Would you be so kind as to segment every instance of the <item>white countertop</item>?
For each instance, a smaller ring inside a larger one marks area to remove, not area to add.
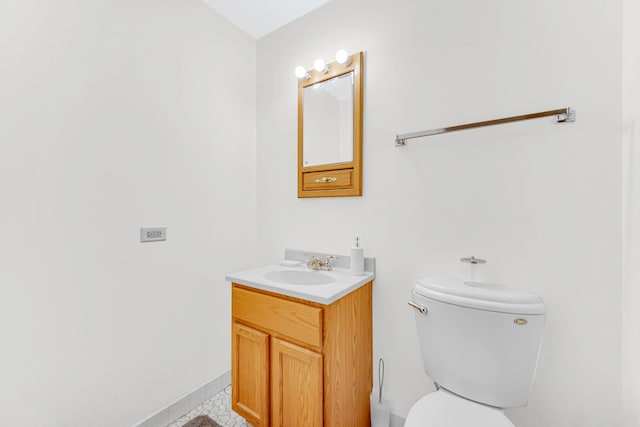
[[[330,271],[318,271],[319,274],[327,275],[334,278],[335,282],[329,284],[315,285],[304,285],[290,284],[268,280],[264,277],[266,273],[273,271],[286,270],[311,271],[306,265],[295,267],[284,266],[275,264],[228,274],[226,280],[251,287],[327,305],[332,303],[349,293],[374,279],[375,275],[371,272],[366,272],[361,275],[351,275],[349,270],[337,269]]]

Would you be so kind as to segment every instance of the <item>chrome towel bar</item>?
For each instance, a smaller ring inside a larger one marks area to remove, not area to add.
[[[436,135],[451,132],[501,124],[550,116],[556,116],[555,123],[574,122],[576,118],[575,110],[568,107],[566,108],[558,109],[510,117],[472,123],[411,133],[396,135],[395,146],[406,146],[406,140],[416,138]]]

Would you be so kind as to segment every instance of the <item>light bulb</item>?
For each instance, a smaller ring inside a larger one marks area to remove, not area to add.
[[[320,58],[318,59],[316,59],[314,63],[314,69],[319,72],[326,73],[328,72],[328,68],[324,60]]]
[[[297,66],[295,69],[295,76],[299,79],[303,79],[308,80],[310,77],[303,66]]]
[[[351,63],[351,58],[347,53],[345,50],[338,50],[336,54],[336,61],[346,67],[347,66]]]

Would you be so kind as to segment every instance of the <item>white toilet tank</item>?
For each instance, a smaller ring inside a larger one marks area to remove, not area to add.
[[[502,285],[477,283],[438,278],[427,278],[419,281],[414,287],[412,294],[413,303],[426,309],[424,314],[416,310],[416,323],[426,371],[433,380],[445,389],[471,400],[500,408],[521,407],[527,404],[533,382],[540,349],[546,309],[542,300],[532,293],[514,290]]]

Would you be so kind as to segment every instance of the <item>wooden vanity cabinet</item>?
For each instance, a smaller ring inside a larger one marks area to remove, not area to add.
[[[370,427],[369,398],[372,388],[372,304],[371,281],[331,304],[325,305],[255,289],[234,283],[232,287],[232,409],[245,418],[255,427]]]

